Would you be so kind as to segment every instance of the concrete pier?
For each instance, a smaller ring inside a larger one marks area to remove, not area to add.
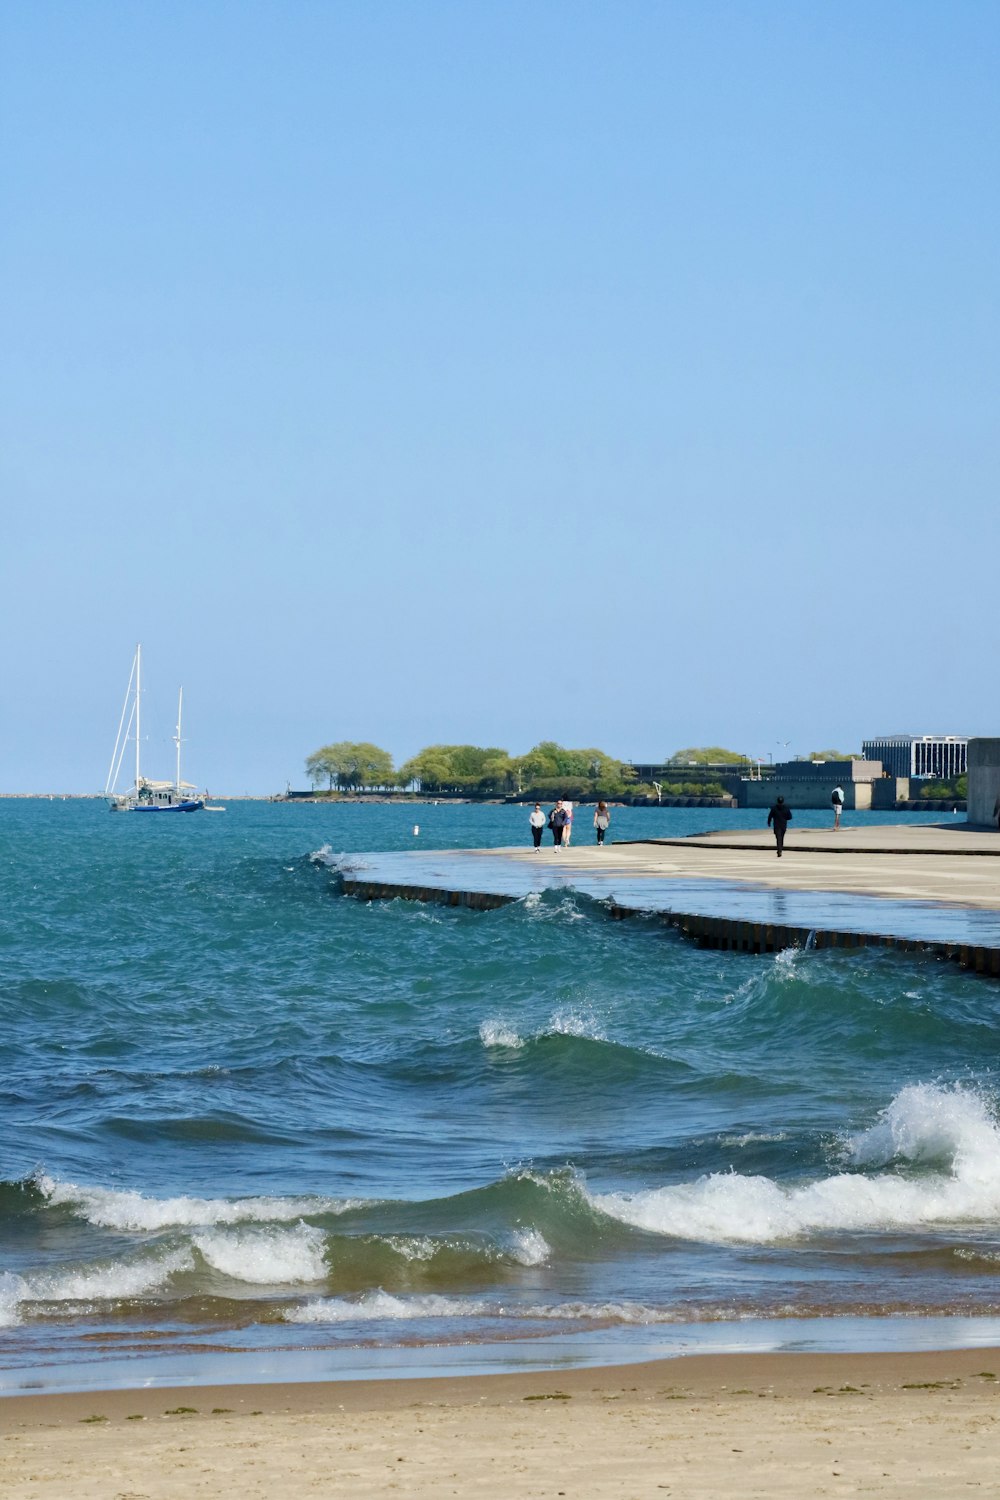
[[[796,834],[792,826],[780,861],[769,832],[720,833],[689,838],[569,848],[471,850],[363,855],[343,878],[345,893],[364,899],[413,899],[486,910],[548,890],[571,890],[605,903],[614,915],[655,914],[702,946],[763,954],[791,946],[848,947],[879,945],[934,952],[977,972],[1000,977],[1000,834],[970,831],[963,825],[937,827],[892,825],[830,831],[805,829]]]

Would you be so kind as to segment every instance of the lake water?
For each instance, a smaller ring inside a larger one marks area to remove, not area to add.
[[[0,801],[0,1389],[460,1369],[637,1357],[695,1347],[789,1347],[1000,1340],[1000,1142],[995,1097],[1000,987],[940,961],[874,949],[755,957],[698,950],[654,920],[613,921],[601,904],[565,891],[482,913],[395,902],[367,905],[339,894],[337,854],[402,848],[425,847],[488,847],[528,841],[525,808],[231,803],[225,815],[110,816],[102,802]],[[761,825],[762,813],[637,808],[616,812],[612,838]]]

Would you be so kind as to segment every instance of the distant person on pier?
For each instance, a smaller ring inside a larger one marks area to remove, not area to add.
[[[844,803],[844,793],[842,787],[837,786],[834,790],[831,796],[831,800],[834,812],[834,831],[839,830]]]
[[[554,847],[558,848],[562,846],[567,817],[562,800],[560,799],[550,815],[548,821],[548,825],[552,832]]]
[[[598,802],[594,817],[594,825],[596,832],[596,840],[599,847],[604,844],[605,835],[610,823],[610,815],[606,801],[602,800]]]
[[[769,810],[767,822],[769,826],[773,826],[776,842],[776,852],[778,858],[782,857],[784,840],[788,822],[792,819],[792,810],[785,804],[783,796],[778,796],[775,802]]]
[[[993,810],[993,815],[998,825],[998,829],[1000,829],[1000,793],[998,793]]]
[[[538,850],[541,845],[542,834],[547,820],[540,804],[536,802],[533,810],[529,817],[529,823],[531,828],[534,849]]]
[[[572,801],[563,801],[563,808],[566,818],[563,835],[562,844],[565,848],[571,844],[573,817],[573,805]]]

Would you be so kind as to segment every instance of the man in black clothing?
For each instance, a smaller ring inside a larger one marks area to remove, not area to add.
[[[778,857],[782,857],[783,845],[788,822],[792,819],[791,809],[786,805],[782,796],[778,796],[775,803],[769,810],[767,822],[769,826],[773,826],[776,840],[776,852]]]

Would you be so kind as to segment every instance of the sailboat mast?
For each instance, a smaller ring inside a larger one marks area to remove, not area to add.
[[[141,735],[140,731],[141,695],[141,644],[137,644],[136,653],[136,684],[135,707],[136,742],[135,781],[137,793],[140,785],[140,751]]]
[[[176,749],[176,789],[179,796],[181,787],[181,735],[183,688],[181,686],[179,693],[177,725],[175,737]]]

